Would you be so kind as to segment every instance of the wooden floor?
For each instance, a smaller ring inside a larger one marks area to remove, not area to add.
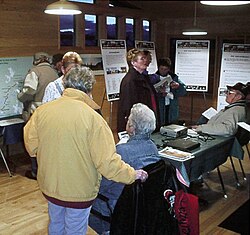
[[[44,235],[47,234],[48,217],[47,212],[47,204],[39,189],[36,181],[28,179],[24,177],[25,170],[29,167],[29,160],[27,156],[21,155],[16,155],[11,157],[14,165],[10,163],[10,167],[15,171],[14,177],[9,177],[9,176],[1,158],[0,161],[0,235],[12,235],[21,234],[19,235],[40,234]],[[227,199],[224,198],[218,178],[217,171],[213,171],[204,176],[205,180],[205,184],[199,191],[200,196],[207,199],[209,204],[206,208],[201,208],[200,217],[200,234],[206,234],[210,235],[221,234],[238,234],[224,229],[217,226],[234,211],[244,203],[249,197],[250,166],[250,162],[249,158],[245,156],[243,164],[247,177],[247,181],[243,181],[238,165],[238,160],[234,160],[242,186],[240,188],[236,188],[233,172],[229,161],[220,167],[224,181],[228,197]],[[93,230],[89,229],[87,235],[94,235]]]

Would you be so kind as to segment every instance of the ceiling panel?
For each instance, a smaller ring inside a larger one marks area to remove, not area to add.
[[[194,15],[195,1],[121,1],[126,2],[131,5],[136,7],[144,11],[147,16],[148,14],[153,17],[157,16],[167,18],[180,18],[193,17]],[[250,16],[250,4],[246,5],[236,6],[210,6],[201,4],[198,0],[197,2],[197,17],[208,17],[231,16]]]

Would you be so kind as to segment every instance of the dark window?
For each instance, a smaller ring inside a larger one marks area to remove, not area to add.
[[[75,46],[75,20],[73,15],[62,15],[64,16],[60,16],[60,46]]]
[[[97,17],[98,16],[94,15],[85,14],[85,45],[88,46],[97,46],[98,44],[97,24]]]
[[[134,47],[135,34],[134,25],[134,19],[130,18],[126,18],[126,41],[127,47],[131,47],[130,48]]]
[[[95,1],[93,0],[70,0],[68,1],[74,2],[85,3],[94,4]]]
[[[151,39],[151,26],[150,21],[147,20],[143,20],[143,41],[150,41]]]
[[[106,20],[107,24],[107,39],[117,39],[117,21],[116,17],[107,16]]]

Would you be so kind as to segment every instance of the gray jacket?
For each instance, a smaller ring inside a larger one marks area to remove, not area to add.
[[[196,131],[205,133],[213,135],[227,135],[229,136],[234,135],[237,131],[238,127],[237,123],[240,122],[245,122],[246,120],[246,114],[245,101],[239,101],[234,103],[230,104],[220,111],[207,122],[207,124],[200,125],[196,130]]]

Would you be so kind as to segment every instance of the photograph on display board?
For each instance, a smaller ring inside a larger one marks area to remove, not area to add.
[[[80,54],[81,57],[83,61],[83,64],[87,67],[88,67],[93,71],[95,75],[102,75],[104,74],[103,67],[102,57],[101,54]]]

